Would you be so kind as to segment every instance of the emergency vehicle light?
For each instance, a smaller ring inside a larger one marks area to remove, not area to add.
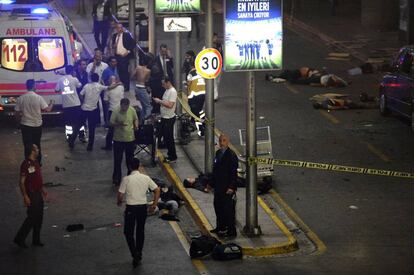
[[[50,11],[46,8],[36,8],[32,10],[31,13],[34,14],[48,14],[49,12]]]
[[[15,2],[16,1],[10,0],[0,0],[0,4],[11,4]]]

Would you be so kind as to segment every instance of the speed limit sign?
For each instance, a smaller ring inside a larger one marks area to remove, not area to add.
[[[220,53],[217,49],[213,48],[207,48],[203,50],[197,55],[195,62],[195,66],[198,74],[200,74],[203,78],[208,79],[213,79],[217,77],[220,73],[222,68],[222,57]]]

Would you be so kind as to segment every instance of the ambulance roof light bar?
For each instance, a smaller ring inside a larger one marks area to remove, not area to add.
[[[12,4],[16,1],[10,0],[0,0],[0,4],[5,4],[6,5],[8,4]]]
[[[49,10],[47,8],[43,7],[38,7],[40,8],[35,8],[31,10],[31,13],[34,14],[38,14],[42,15],[49,14]]]

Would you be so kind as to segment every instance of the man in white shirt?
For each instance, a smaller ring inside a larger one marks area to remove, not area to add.
[[[142,259],[142,251],[144,243],[145,233],[145,223],[147,215],[147,190],[150,189],[154,194],[153,202],[149,207],[149,211],[150,213],[154,212],[160,197],[160,189],[149,176],[139,173],[139,167],[140,163],[138,159],[134,158],[131,164],[131,169],[133,170],[129,176],[124,177],[119,188],[117,199],[118,206],[121,206],[125,195],[126,201],[126,207],[124,217],[124,232],[126,239],[133,261],[133,266],[135,269]],[[136,239],[133,237],[136,229]]]
[[[46,112],[50,112],[53,107],[53,100],[49,101],[49,106],[42,97],[35,93],[35,82],[32,78],[26,81],[26,87],[28,92],[18,98],[15,108],[16,114],[16,118],[20,119],[20,129],[21,129],[24,147],[24,154],[26,159],[29,156],[32,150],[32,145],[36,144],[39,150],[38,159],[40,165],[41,163],[41,148],[40,144],[42,132],[42,111]]]
[[[106,91],[104,95],[104,101],[109,103],[105,104],[109,106],[108,116],[108,120],[110,120],[112,113],[113,110],[120,106],[120,102],[124,97],[124,87],[117,76],[113,75],[114,76],[111,76],[109,82],[110,80],[111,85],[116,85],[113,89]],[[104,150],[112,150],[113,133],[114,129],[110,126],[107,133],[106,138],[106,142],[105,146],[100,149]]]
[[[166,162],[171,163],[176,162],[177,157],[176,152],[174,140],[174,125],[176,117],[175,110],[176,107],[177,93],[176,89],[174,88],[170,79],[167,76],[163,81],[163,86],[166,90],[161,100],[160,98],[153,97],[154,103],[160,104],[161,124],[161,133],[164,139],[165,144],[168,150],[168,156],[165,160]]]
[[[81,103],[78,95],[76,89],[82,86],[81,82],[75,77],[73,77],[73,71],[74,69],[72,65],[68,65],[65,69],[66,75],[61,77],[58,81],[55,90],[56,92],[60,92],[62,95],[62,99],[63,115],[65,123],[65,129],[66,137],[68,141],[70,149],[73,150],[75,140],[78,135],[81,122],[81,111],[80,107]]]
[[[95,134],[95,128],[99,121],[99,113],[98,104],[100,96],[102,92],[108,89],[108,87],[98,83],[99,77],[97,73],[92,73],[91,78],[92,82],[85,85],[83,89],[81,90],[80,95],[84,99],[81,108],[82,112],[81,121],[88,121],[89,138],[88,141],[87,151],[92,151],[94,142]]]
[[[102,61],[102,54],[101,50],[97,49],[95,49],[94,53],[94,57],[93,61],[88,64],[86,70],[89,76],[89,80],[91,80],[90,76],[94,73],[97,73],[99,77],[99,82],[102,83],[102,75],[105,69],[108,68],[108,64]]]
[[[86,71],[88,74],[88,78],[90,82],[91,80],[91,75],[94,73],[98,74],[99,78],[99,83],[104,84],[102,79],[103,73],[109,66],[108,64],[102,61],[102,57],[103,55],[101,50],[97,49],[95,49],[94,54],[94,58],[92,62],[87,65]],[[102,107],[104,122],[102,123],[106,125],[108,121],[108,117],[107,113],[108,113],[107,107],[103,102],[103,94],[101,94]]]

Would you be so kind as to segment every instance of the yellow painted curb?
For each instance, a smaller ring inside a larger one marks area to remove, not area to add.
[[[262,247],[242,247],[244,255],[251,256],[268,256],[278,254],[283,254],[292,252],[298,249],[297,241],[291,233],[279,218],[272,211],[260,197],[257,198],[260,205],[280,230],[285,234],[289,241],[280,244]],[[197,203],[183,185],[181,180],[169,164],[164,162],[164,157],[160,151],[157,151],[157,156],[160,162],[161,167],[166,174],[169,180],[172,181],[175,186],[186,202],[186,203],[190,205],[190,211],[200,226],[204,234],[211,235],[209,231],[213,228],[205,215]]]

